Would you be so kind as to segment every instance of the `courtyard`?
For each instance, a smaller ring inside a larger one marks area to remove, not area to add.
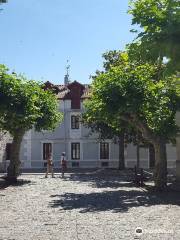
[[[0,240],[51,240],[86,240],[95,239],[99,240],[138,239],[171,239],[176,240],[180,239],[180,203],[179,192],[170,190],[166,192],[158,193],[146,190],[146,188],[137,188],[130,180],[131,176],[127,172],[109,171],[80,172],[79,173],[73,172],[66,173],[66,177],[63,180],[58,173],[54,178],[49,177],[45,179],[43,174],[22,174],[17,185],[9,186],[1,184],[0,195],[0,210],[1,214],[0,223]],[[140,228],[140,233],[135,229]]]

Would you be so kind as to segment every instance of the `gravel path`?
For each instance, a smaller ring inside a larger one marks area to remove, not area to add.
[[[27,174],[20,177],[24,181],[15,186],[9,186],[0,190],[0,240],[84,240],[116,240],[120,239],[127,240],[133,239],[174,240],[180,240],[180,192],[168,192],[159,194],[149,193],[145,189],[135,187],[130,183],[125,175],[113,174],[85,174],[67,173],[65,179],[61,179],[57,174],[54,179],[49,177],[46,180],[42,174],[33,175]],[[137,227],[142,228],[142,234],[134,233]]]

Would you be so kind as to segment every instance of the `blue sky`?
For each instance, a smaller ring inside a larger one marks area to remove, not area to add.
[[[131,28],[131,16],[127,14],[128,4],[128,0],[37,0],[8,0],[8,3],[0,6],[4,8],[0,13],[0,27],[1,31],[0,46],[0,63],[6,64],[10,69],[19,73],[23,73],[30,79],[45,81],[48,80],[57,84],[62,84],[65,72],[66,60],[69,59],[71,67],[70,72],[70,76],[71,80],[76,80],[86,84],[90,82],[89,76],[102,67],[102,53],[108,50],[120,49],[124,49],[125,45],[133,40],[136,36],[129,32]]]

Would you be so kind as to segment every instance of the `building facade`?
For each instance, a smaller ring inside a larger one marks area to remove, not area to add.
[[[59,104],[59,110],[63,113],[64,117],[63,122],[53,131],[49,131],[37,132],[33,129],[27,132],[24,137],[21,146],[20,157],[22,164],[22,169],[40,169],[44,168],[47,156],[51,152],[53,157],[54,167],[59,169],[60,165],[60,157],[62,152],[66,152],[66,155],[68,164],[68,168],[118,168],[119,154],[119,145],[111,140],[106,140],[102,142],[98,142],[98,135],[94,133],[91,135],[91,130],[83,126],[80,120],[81,114],[84,112],[83,101],[89,97],[90,86],[81,84],[75,80],[74,82],[61,85],[54,85],[49,82],[45,82],[45,89],[51,88],[56,93]],[[125,166],[132,169],[136,164],[136,146],[129,144],[125,148]],[[151,154],[148,148],[142,146],[140,149],[140,167],[146,168],[153,167],[153,163],[151,161]],[[175,168],[176,162],[176,148],[168,143],[167,148],[168,168]],[[6,152],[4,160],[5,162],[4,166],[7,167],[11,141],[10,138],[6,148]]]

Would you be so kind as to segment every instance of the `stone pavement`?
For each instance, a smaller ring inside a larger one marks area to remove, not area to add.
[[[92,240],[116,240],[120,239],[127,240],[135,239],[172,240],[180,240],[180,193],[176,192],[156,193],[148,192],[144,189],[135,187],[129,180],[125,173],[116,174],[112,170],[111,174],[102,174],[97,172],[83,173],[79,174],[75,173],[70,173],[66,174],[66,179],[61,179],[57,174],[54,178],[50,178],[45,179],[43,174],[25,174],[20,177],[20,182],[15,186],[6,186],[0,190],[0,240]],[[134,233],[137,227],[142,228],[142,234]]]

